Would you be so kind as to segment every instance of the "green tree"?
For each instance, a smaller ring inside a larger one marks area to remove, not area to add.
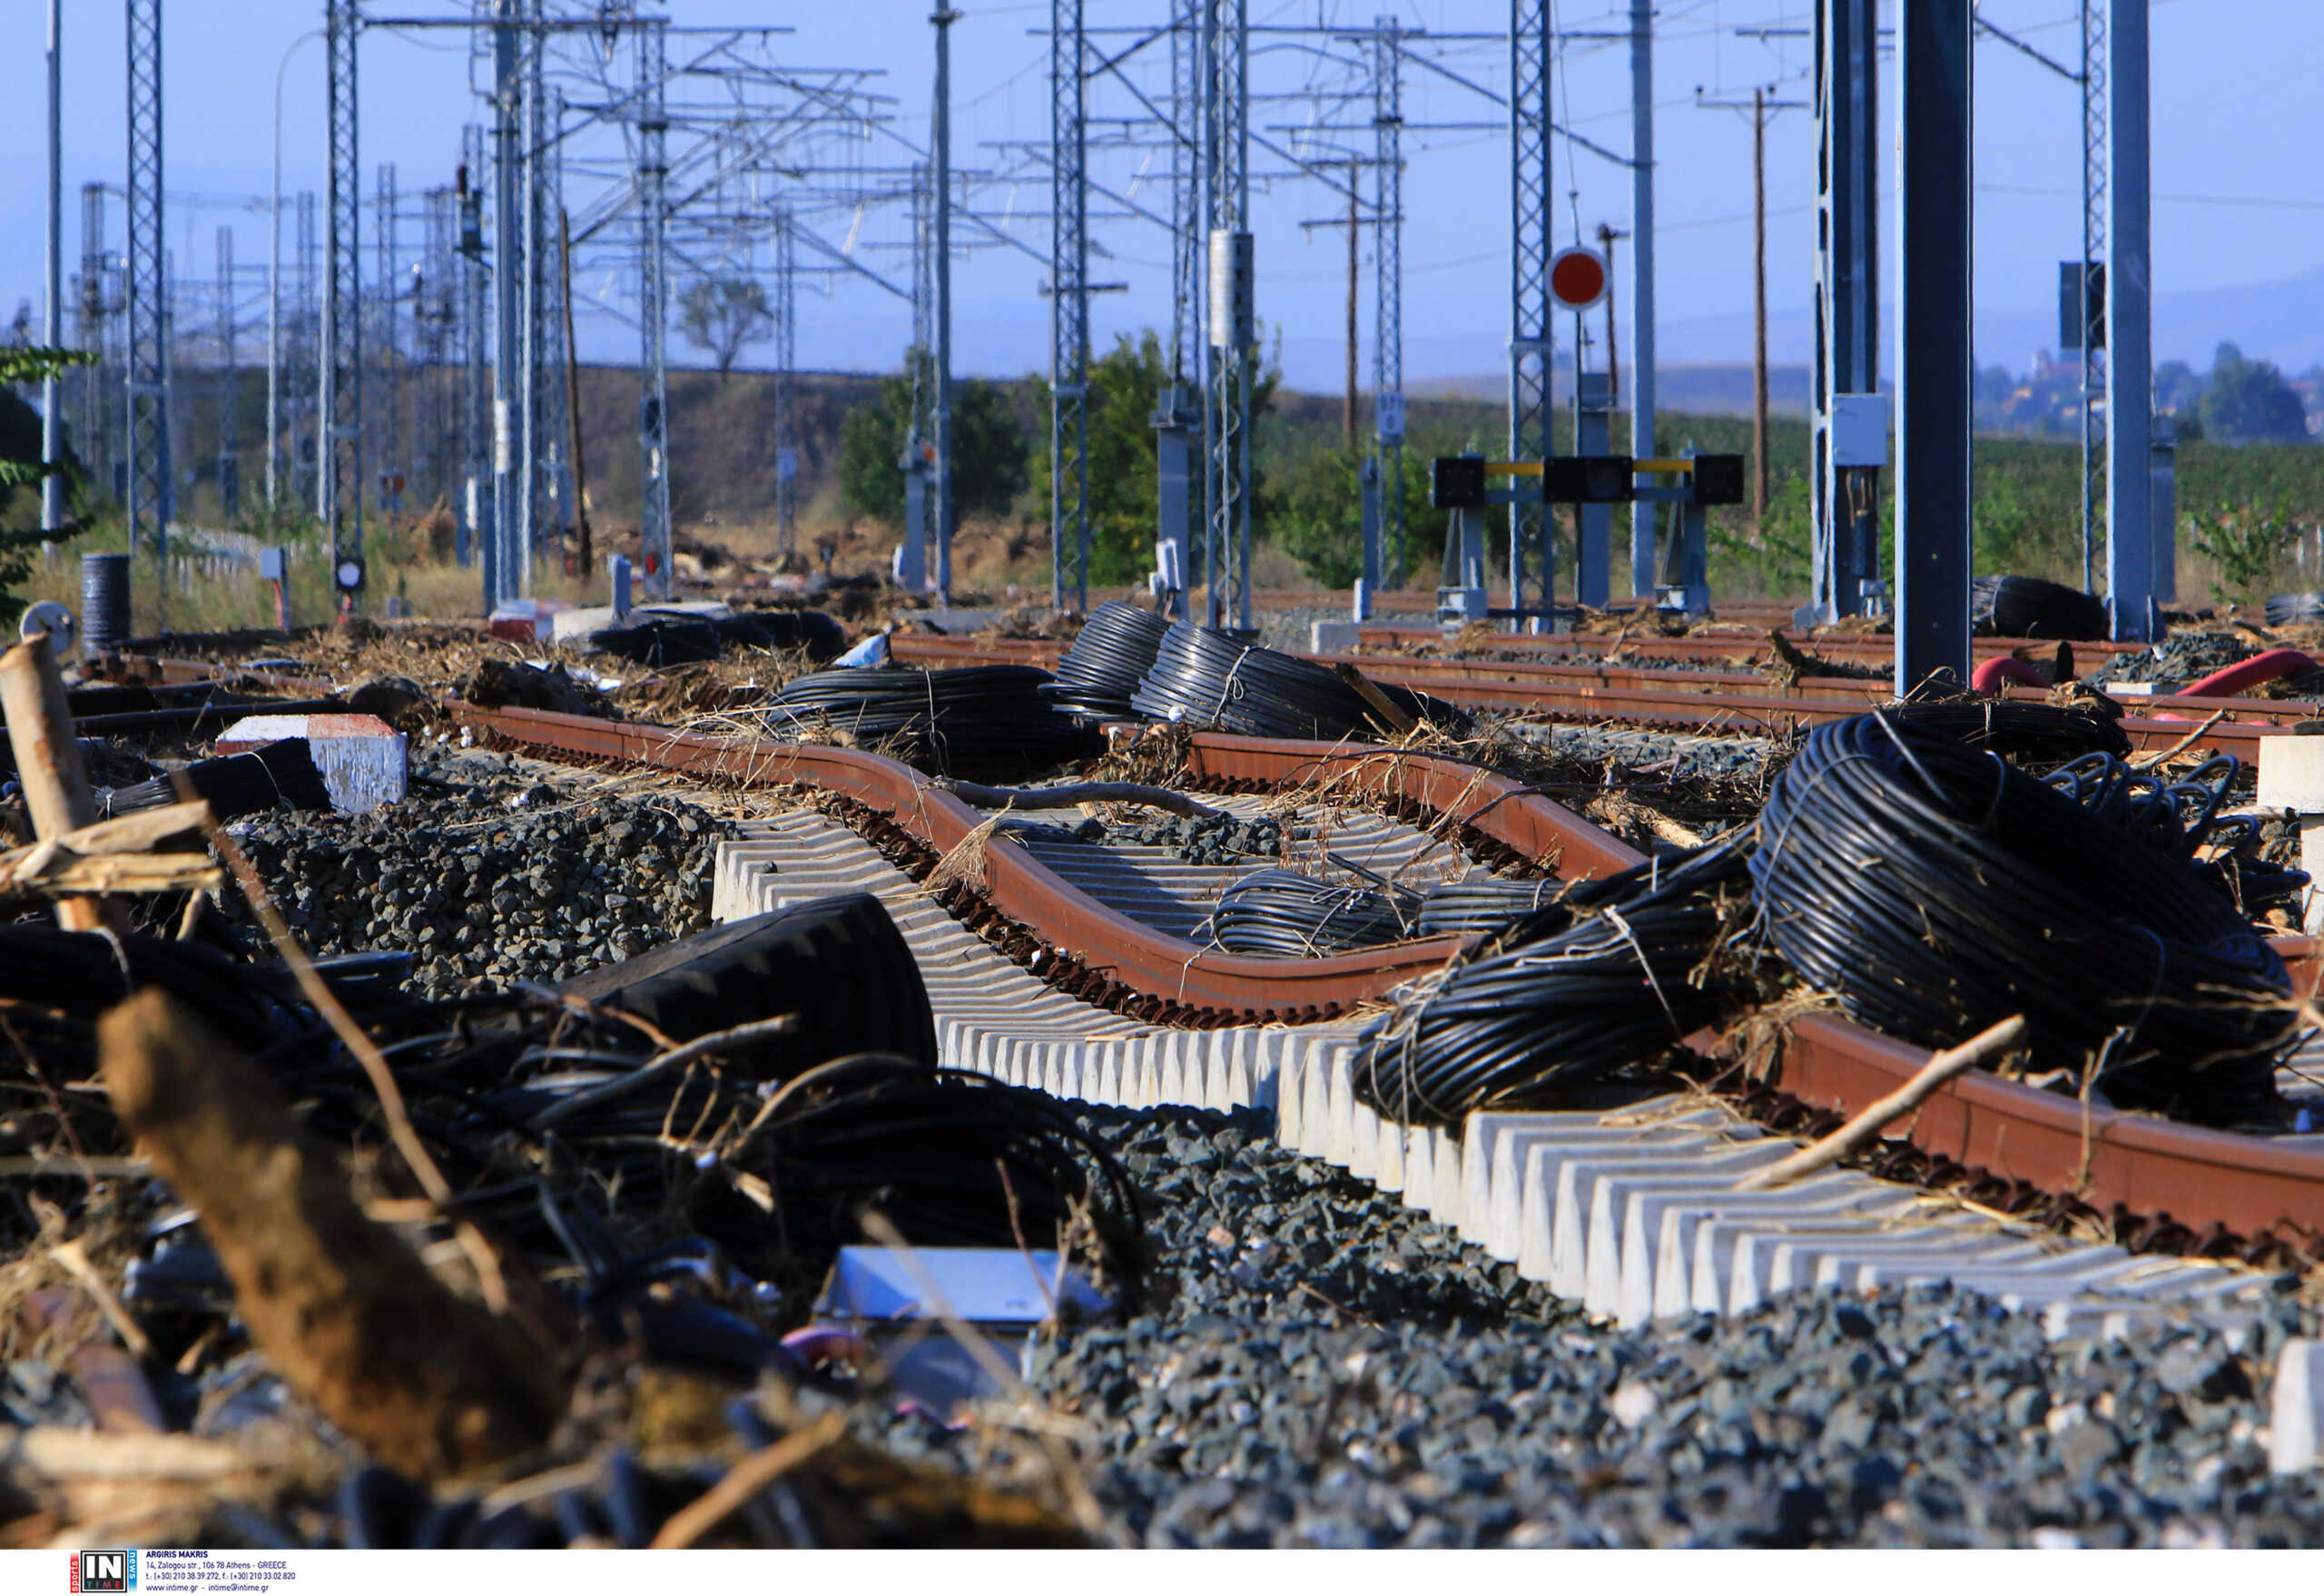
[[[5,510],[17,488],[38,484],[49,474],[41,458],[41,421],[33,408],[14,391],[16,385],[38,382],[50,372],[93,362],[94,357],[79,351],[20,344],[0,349],[0,510]],[[44,539],[37,527],[16,531],[0,530],[0,624],[13,626],[25,606],[17,589],[32,572],[34,552]],[[72,474],[74,468],[69,458],[63,468]]]
[[[932,391],[932,360],[924,350],[910,351],[904,375],[883,379],[874,401],[852,410],[842,425],[837,474],[843,502],[852,509],[891,523],[901,520],[906,498],[901,462],[911,429],[916,392]],[[1005,384],[972,379],[954,380],[952,394],[953,486],[956,515],[1005,515],[1028,484],[1029,446]]]
[[[1098,587],[1137,584],[1153,568],[1159,513],[1156,435],[1150,420],[1158,394],[1168,375],[1157,333],[1148,329],[1139,335],[1119,334],[1113,348],[1090,364],[1088,406],[1088,504],[1091,535],[1089,581]],[[1053,460],[1046,447],[1034,457],[1031,484],[1035,497],[1046,510],[1051,495]]]
[[[2226,442],[2305,442],[2309,436],[2302,402],[2272,363],[2248,360],[2233,343],[2222,343],[2217,350],[2211,377],[2199,406],[2204,436]]]
[[[1272,539],[1300,561],[1310,576],[1330,588],[1347,588],[1362,572],[1363,478],[1365,453],[1334,448],[1312,454],[1285,474],[1280,490],[1269,505],[1265,528]],[[1407,582],[1430,586],[1441,566],[1450,515],[1430,504],[1430,451],[1409,443],[1402,454]],[[1383,577],[1393,579],[1394,551],[1386,530],[1384,512]]]
[[[686,340],[710,355],[720,373],[729,372],[745,345],[763,340],[773,328],[774,318],[763,287],[756,278],[738,276],[704,276],[692,284],[680,298],[678,325]]]

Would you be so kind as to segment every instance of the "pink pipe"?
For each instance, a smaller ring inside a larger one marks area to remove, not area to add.
[[[1974,691],[1982,695],[1998,696],[2005,681],[2045,690],[2053,685],[2047,676],[2030,662],[2010,655],[2000,655],[1983,661],[1974,671],[1971,685]]]
[[[2317,668],[2317,660],[2299,649],[2273,649],[2229,665],[2168,696],[2186,697],[2235,695],[2251,688],[2302,671]]]

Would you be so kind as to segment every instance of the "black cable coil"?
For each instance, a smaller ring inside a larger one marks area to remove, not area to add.
[[[1527,880],[1485,877],[1472,880],[1442,883],[1430,887],[1423,896],[1416,922],[1419,936],[1467,935],[1501,930],[1557,901],[1566,885],[1553,879]]]
[[[1722,921],[1720,894],[1739,886],[1745,869],[1741,844],[1726,839],[1677,859],[1652,861],[1606,881],[1582,883],[1495,939],[1485,941],[1410,998],[1367,1036],[1355,1061],[1354,1090],[1374,1110],[1404,1125],[1454,1126],[1473,1111],[1547,1105],[1623,1067],[1653,1057],[1721,1016],[1741,991],[1740,982],[1710,968]]]
[[[1132,716],[1131,699],[1155,660],[1172,623],[1161,615],[1118,601],[1108,601],[1091,611],[1076,639],[1057,665],[1056,681],[1041,690],[1064,710],[1095,718],[1124,719]]]
[[[1975,577],[1972,591],[1972,627],[1981,634],[2012,637],[2102,640],[2110,634],[2109,616],[2103,601],[2082,590],[2041,578],[2014,576]]]
[[[2256,918],[2277,907],[2290,908],[2309,879],[2307,872],[2278,864],[2260,856],[2261,816],[2222,814],[2241,766],[2234,755],[2218,754],[2174,783],[2133,768],[2111,754],[2091,754],[2046,773],[2044,781],[2074,800],[2095,817],[2199,868],[2197,872],[2212,881],[2246,916]],[[2205,848],[2212,851],[2210,859],[2197,858]]]
[[[1925,1047],[1949,1046],[2017,1011],[2025,1014],[2035,1068],[2083,1071],[2112,1102],[2219,1124],[2266,1111],[2276,1100],[2272,1070],[2296,1030],[2285,967],[2261,935],[2181,855],[2088,808],[2000,759],[1874,714],[1818,727],[1777,780],[1758,820],[1750,866],[1763,934],[1802,976],[1872,1029]]]
[[[1416,894],[1334,884],[1284,870],[1263,869],[1243,877],[1226,891],[1209,921],[1208,932],[1214,944],[1230,952],[1266,957],[1313,958],[1391,942],[1411,935],[1419,911]]]
[[[1376,714],[1355,689],[1327,668],[1281,652],[1235,640],[1224,634],[1182,622],[1172,626],[1130,703],[1137,712],[1152,719],[1262,737],[1331,742],[1354,737],[1378,739],[1384,732],[1375,724]],[[1460,735],[1471,724],[1464,713],[1441,700],[1401,687],[1383,684],[1379,689],[1398,709]]]
[[[292,809],[329,809],[331,799],[312,760],[310,744],[303,737],[281,740],[252,753],[193,762],[178,773],[190,784],[194,796],[208,803],[214,819],[222,822],[281,806]],[[178,802],[177,778],[167,775],[97,793],[99,816],[107,818],[164,807]]]
[[[2094,709],[2026,701],[1955,698],[1900,703],[1886,711],[1901,724],[1945,735],[1956,741],[2015,758],[2040,761],[2069,760],[2086,754],[2126,755],[2131,752],[2127,737],[2116,720]]]
[[[1071,718],[1055,708],[1037,689],[1053,679],[1049,673],[1030,665],[999,665],[932,671],[903,668],[848,668],[814,673],[795,679],[772,697],[763,712],[775,733],[843,733],[856,746],[890,754],[933,773],[968,775],[1019,773],[1043,769],[1078,756],[1083,732]]]
[[[2265,608],[2266,624],[2270,627],[2324,623],[2324,592],[2308,591],[2271,596],[2267,599]]]

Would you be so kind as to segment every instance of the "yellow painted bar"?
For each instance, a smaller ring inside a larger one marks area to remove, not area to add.
[[[1694,462],[1682,458],[1643,458],[1633,460],[1633,470],[1637,473],[1673,473],[1691,475]]]
[[[1538,477],[1543,474],[1543,464],[1539,461],[1492,461],[1486,464],[1488,473],[1515,477]]]

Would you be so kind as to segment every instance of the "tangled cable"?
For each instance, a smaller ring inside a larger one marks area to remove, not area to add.
[[[310,744],[304,737],[281,740],[252,753],[193,762],[178,773],[190,784],[194,796],[209,803],[213,819],[222,822],[280,806],[295,809],[328,809],[332,801],[312,760]],[[98,793],[96,802],[101,819],[168,806],[178,802],[177,778],[166,775]]]
[[[763,712],[777,734],[837,733],[872,751],[887,753],[933,773],[973,775],[1026,773],[1074,758],[1081,747],[1081,730],[1037,690],[1054,679],[1047,672],[1029,665],[999,665],[932,671],[903,668],[848,668],[814,673],[795,679],[773,696]]]
[[[1672,1046],[1694,1030],[1717,1020],[1740,991],[1740,982],[1711,967],[1722,924],[1721,896],[1741,882],[1745,867],[1741,845],[1724,839],[1674,861],[1654,861],[1566,895],[1455,962],[1432,987],[1425,984],[1367,1037],[1355,1062],[1354,1092],[1375,1111],[1403,1124],[1454,1126],[1474,1110],[1538,1106]]]
[[[2257,917],[2276,907],[2289,907],[2309,879],[2306,872],[2275,863],[2260,856],[2261,820],[2256,815],[2222,815],[2241,765],[2233,755],[2218,754],[2173,783],[2106,754],[2091,754],[2049,773],[2042,779],[2073,800],[2094,817],[2174,857],[2196,864],[2247,916]],[[2208,860],[2198,857],[2205,848],[2212,851]]]
[[[1172,626],[1130,702],[1137,713],[1152,719],[1271,738],[1328,741],[1384,734],[1377,714],[1356,689],[1327,668],[1284,653],[1236,640],[1226,634],[1181,623]],[[1463,713],[1441,700],[1401,687],[1383,685],[1378,690],[1403,712],[1452,731],[1465,732],[1471,724]]]
[[[1413,934],[1420,905],[1414,893],[1336,885],[1285,870],[1264,869],[1245,876],[1226,891],[1207,926],[1214,944],[1230,952],[1267,957],[1314,958],[1389,942]]]
[[[1096,718],[1125,719],[1132,716],[1131,699],[1149,669],[1172,624],[1161,615],[1118,601],[1109,601],[1092,610],[1071,646],[1059,662],[1055,681],[1041,688],[1062,710]]]
[[[1750,867],[1763,933],[1799,974],[1870,1027],[1925,1047],[1946,1046],[2016,1011],[2026,1014],[2036,1067],[2085,1071],[2113,1102],[2219,1124],[2262,1111],[2275,1100],[2273,1069],[2296,1029],[2284,966],[2261,936],[2186,858],[2104,818],[2128,803],[2089,787],[2097,810],[2004,763],[1879,712],[1818,727],[1777,780],[1759,819]]]

